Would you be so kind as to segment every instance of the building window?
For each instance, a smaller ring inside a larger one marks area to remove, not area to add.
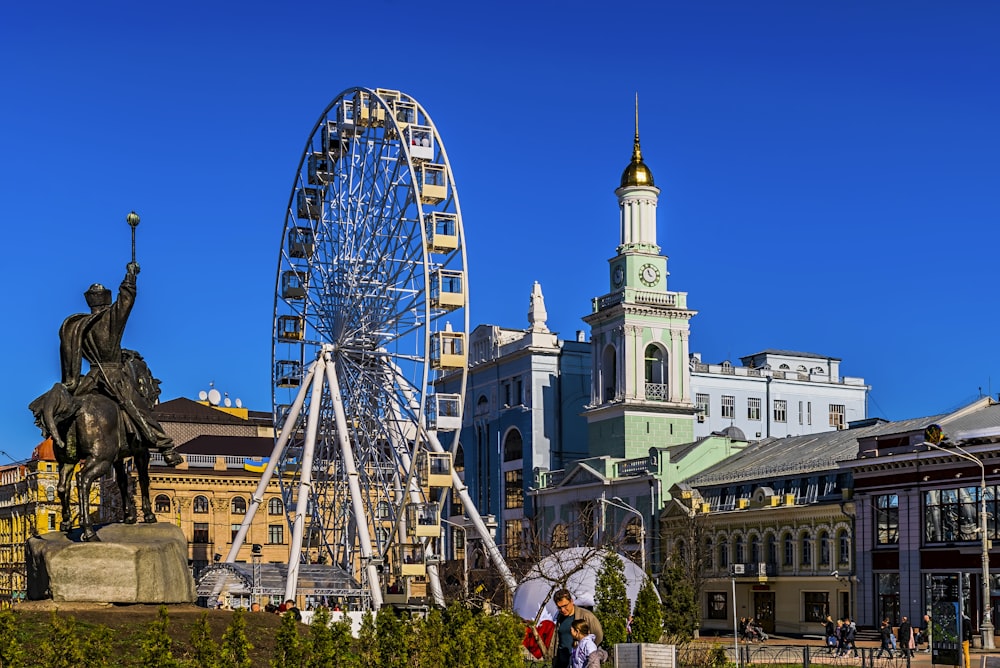
[[[778,561],[777,552],[777,546],[775,538],[773,535],[768,535],[766,540],[767,550],[767,562],[770,564],[777,565]]]
[[[773,404],[773,418],[776,423],[787,423],[787,400],[775,400]]]
[[[825,621],[826,617],[830,614],[829,609],[829,592],[803,592],[804,614],[805,621],[821,623]]]
[[[894,494],[889,495],[879,495],[875,497],[875,514],[876,544],[880,545],[899,544],[898,525],[898,496]]]
[[[523,508],[523,503],[524,492],[523,485],[523,469],[517,469],[505,472],[505,508]]]
[[[240,497],[233,497],[231,504],[231,514],[246,514],[247,508],[246,502],[244,498]]]
[[[735,552],[734,563],[745,563],[745,557],[744,542],[742,536],[735,537]]]
[[[56,517],[55,513],[48,513],[48,531],[55,531],[56,527]]]
[[[523,380],[521,377],[517,377],[513,383],[513,395],[514,405],[524,405]]]
[[[838,404],[829,404],[829,426],[839,429],[845,428],[845,406]]]
[[[645,383],[660,384],[666,383],[665,360],[665,356],[663,350],[658,346],[651,344],[645,348]]]
[[[826,531],[820,532],[819,541],[819,562],[821,566],[829,565],[831,556],[829,535]]]
[[[283,504],[280,498],[273,497],[268,500],[268,515],[279,515],[283,514]]]
[[[758,421],[761,419],[761,398],[750,397],[747,402],[747,417],[749,420]]]
[[[900,619],[899,573],[878,573],[876,576],[876,583],[878,591],[878,597],[877,601],[878,609],[878,616],[881,618],[888,618],[894,622]],[[928,574],[928,578],[933,577]]]
[[[811,568],[813,563],[812,548],[812,540],[808,534],[803,534],[801,537],[801,567],[806,568]]]
[[[808,402],[807,403],[807,424],[810,425],[812,424],[812,418],[811,401],[810,401]]]
[[[786,567],[794,567],[794,543],[790,534],[786,534],[783,539],[783,554],[784,558],[783,563]]]
[[[696,407],[701,415],[708,417],[710,416],[710,395],[699,393],[695,395],[695,401]]]
[[[727,592],[708,592],[707,597],[707,618],[714,620],[724,620],[728,618],[728,609]]]
[[[171,509],[171,503],[170,498],[166,495],[156,495],[154,503],[155,512],[160,513],[169,513]]]
[[[750,561],[753,563],[760,563],[761,559],[760,548],[760,542],[759,537],[755,536],[751,538],[750,545],[750,554],[751,556]]]
[[[376,519],[383,520],[389,519],[391,516],[391,512],[389,503],[385,501],[379,501],[376,506],[375,513]]]
[[[193,498],[193,512],[199,514],[207,514],[209,511],[209,503],[207,497],[200,495]]]
[[[284,525],[278,524],[276,525],[268,525],[268,544],[284,544]]]
[[[838,549],[839,559],[838,561],[839,565],[850,565],[850,542],[848,534],[845,530],[838,533]]]
[[[804,403],[800,400],[798,403],[798,424],[800,425],[804,424],[803,419],[804,414],[803,409]]]
[[[980,526],[978,489],[973,487],[931,490],[924,493],[924,533],[926,542],[946,542],[979,540],[978,530]],[[987,510],[991,505],[988,498]]]
[[[239,531],[241,527],[241,524],[231,524],[231,535],[230,542],[234,542]]]
[[[704,563],[706,570],[710,571],[714,570],[714,550],[713,543],[711,538],[707,538],[705,542],[704,551]]]
[[[569,547],[569,541],[568,530],[565,524],[559,524],[554,527],[552,535],[552,549],[565,549]]]
[[[721,416],[725,419],[735,419],[735,396],[723,395],[721,399]]]
[[[517,557],[521,556],[521,522],[518,518],[514,520],[507,520],[505,523],[505,531],[506,553],[506,557]]]
[[[617,378],[616,365],[617,357],[615,348],[610,345],[605,348],[602,357],[602,365],[600,371],[601,384],[600,388],[602,393],[601,398],[601,403],[607,403],[615,400],[617,395]]]
[[[729,564],[728,545],[727,540],[721,540],[718,547],[719,553],[719,560],[720,568],[727,568]]]
[[[507,462],[519,460],[523,458],[523,440],[520,432],[516,429],[512,429],[507,435],[504,440],[504,461]]]
[[[195,543],[209,543],[209,523],[194,523],[193,529],[192,542]]]

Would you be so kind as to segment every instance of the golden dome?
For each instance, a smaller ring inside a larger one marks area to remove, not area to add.
[[[631,162],[625,169],[621,178],[621,187],[640,186],[654,186],[653,176],[650,170],[645,164],[642,159],[638,133],[635,136],[634,148]]]

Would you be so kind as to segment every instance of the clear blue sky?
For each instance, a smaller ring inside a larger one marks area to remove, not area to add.
[[[270,410],[270,343],[274,280],[285,206],[300,152],[319,113],[341,90],[355,85],[402,89],[426,107],[441,132],[455,172],[467,233],[473,322],[524,328],[531,283],[542,282],[552,329],[571,339],[593,297],[607,291],[606,264],[619,240],[615,188],[631,153],[633,94],[639,92],[643,152],[660,189],[658,241],[670,259],[670,289],[687,291],[694,310],[691,348],[712,363],[774,347],[840,356],[843,374],[864,377],[872,386],[870,414],[896,419],[945,411],[1000,387],[996,293],[1000,176],[999,4],[992,2],[502,2],[182,2],[6,3],[1,11],[0,210],[4,223],[5,369],[0,397],[0,449],[23,458],[40,439],[26,404],[58,379],[57,327],[66,315],[86,309],[81,293],[93,281],[118,286],[131,250],[125,214],[138,210],[139,300],[124,341],[145,354],[169,400],[215,386],[255,409]]]

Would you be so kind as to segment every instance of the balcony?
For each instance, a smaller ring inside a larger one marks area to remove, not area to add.
[[[661,383],[651,383],[647,382],[645,385],[645,399],[649,401],[668,401],[669,399],[668,385]]]

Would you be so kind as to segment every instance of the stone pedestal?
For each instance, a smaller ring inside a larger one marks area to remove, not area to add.
[[[108,525],[96,530],[101,542],[80,543],[72,541],[63,534],[54,532],[30,538],[26,547],[28,599],[37,600],[50,598],[58,602],[93,602],[134,604],[191,603],[196,597],[194,581],[188,567],[186,538],[178,527],[165,523],[128,525],[122,524]]]

